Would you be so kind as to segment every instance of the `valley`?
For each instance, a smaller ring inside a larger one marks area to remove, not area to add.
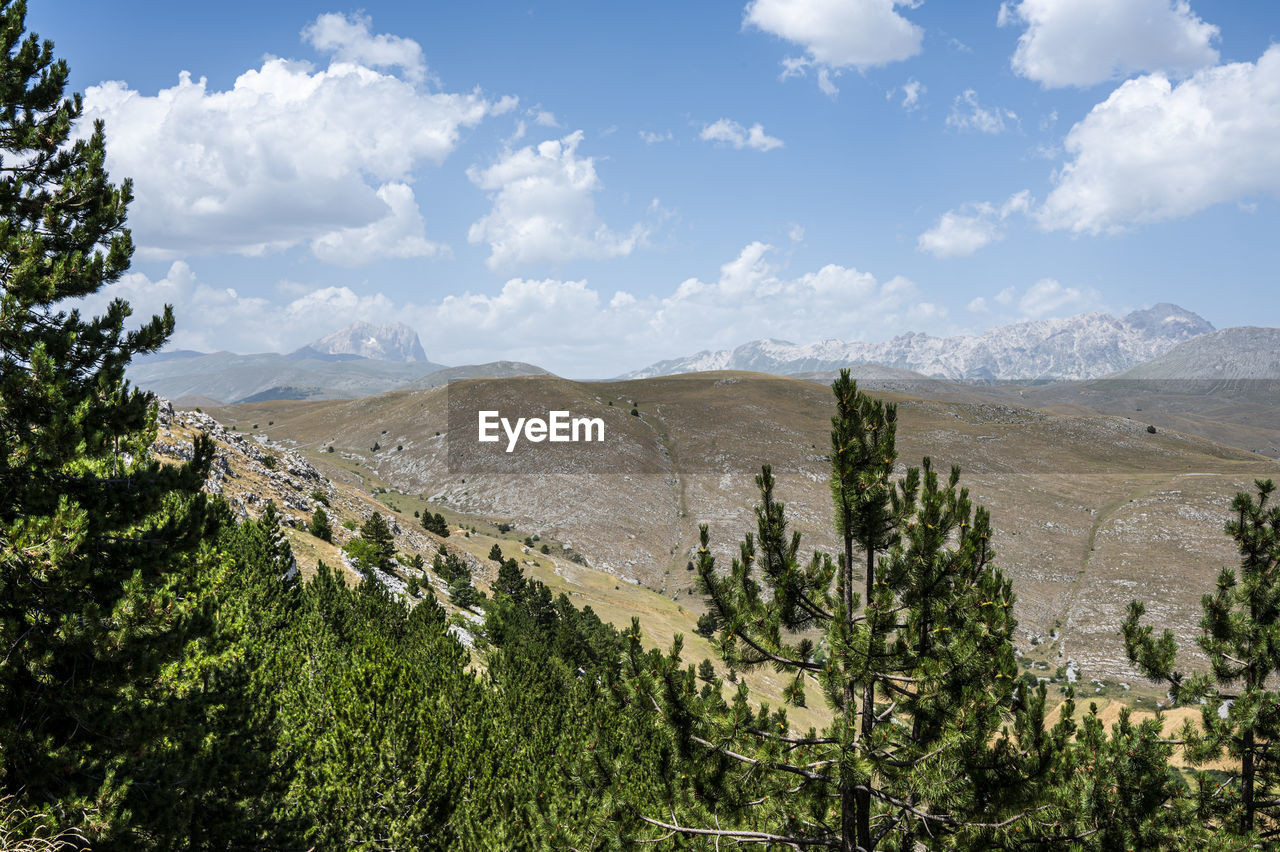
[[[570,473],[550,454],[525,455],[514,470],[472,470],[449,446],[471,438],[449,415],[449,387],[389,393],[356,401],[261,402],[210,410],[219,421],[243,431],[254,428],[300,454],[331,478],[367,494],[384,487],[407,507],[443,511],[447,517],[509,523],[523,535],[536,534],[583,558],[589,567],[535,555],[536,569],[572,592],[599,574],[619,588],[640,588],[696,617],[703,609],[688,563],[702,522],[710,526],[713,551],[723,567],[753,523],[754,476],[763,462],[773,464],[790,522],[803,536],[802,550],[834,551],[824,445],[829,443],[830,390],[817,382],[723,371],[623,382],[580,383],[554,378],[487,380],[483,393],[536,408],[546,399],[607,421],[610,439]],[[940,470],[957,463],[975,501],[991,509],[998,563],[1015,582],[1019,653],[1058,666],[1073,662],[1084,678],[1134,680],[1117,628],[1130,599],[1144,598],[1156,623],[1172,626],[1189,653],[1201,600],[1222,568],[1239,558],[1222,530],[1231,497],[1258,478],[1277,476],[1280,465],[1264,455],[1162,427],[1150,432],[1146,421],[1074,408],[1045,410],[995,401],[954,401],[880,392],[899,407],[899,470],[928,454]],[[654,605],[586,598],[619,627]]]

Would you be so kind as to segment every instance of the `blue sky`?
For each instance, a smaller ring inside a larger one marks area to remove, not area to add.
[[[134,179],[135,270],[111,290],[146,313],[172,302],[179,317],[175,348],[288,351],[357,318],[414,325],[431,359],[454,364],[506,358],[530,361],[572,377],[605,377],[664,358],[759,338],[881,340],[906,331],[973,333],[1008,322],[1176,302],[1219,325],[1280,325],[1274,290],[1280,212],[1280,3],[1164,0],[1025,0],[960,4],[882,0],[753,0],[749,3],[366,3],[359,7],[304,3],[32,2],[28,27],[55,41],[92,116],[106,121],[112,177]]]

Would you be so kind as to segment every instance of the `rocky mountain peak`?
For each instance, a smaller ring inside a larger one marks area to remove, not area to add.
[[[1145,310],[1133,311],[1124,317],[1123,322],[1128,326],[1154,337],[1166,337],[1178,340],[1186,340],[1215,330],[1213,325],[1198,315],[1173,304],[1161,302]]]
[[[295,351],[292,355],[296,357],[328,358],[346,356],[396,362],[414,362],[427,361],[427,357],[416,332],[409,326],[399,323],[374,324],[362,321],[356,321]]]

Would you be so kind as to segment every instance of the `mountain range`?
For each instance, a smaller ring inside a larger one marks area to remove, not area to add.
[[[1118,317],[1103,313],[1030,321],[994,328],[981,334],[940,337],[911,332],[883,342],[848,342],[836,339],[804,344],[768,339],[752,341],[730,350],[710,351],[659,362],[619,377],[629,379],[718,370],[740,370],[813,379],[827,384],[837,369],[851,366],[864,385],[886,390],[956,398],[1001,381],[1036,384],[1106,380],[1280,379],[1280,330],[1248,327],[1216,330],[1203,317],[1172,304],[1163,303]],[[415,330],[401,324],[357,322],[287,354],[173,351],[135,358],[128,375],[135,384],[187,405],[223,402],[358,398],[389,391],[429,388],[463,378],[499,378],[548,374],[543,368],[522,362],[503,361],[450,367],[430,361]],[[960,383],[945,390],[937,382]]]
[[[433,387],[459,378],[506,377],[546,373],[541,368],[520,362],[502,361],[485,364],[450,367],[429,361],[416,331],[400,323],[374,324],[358,321],[286,354],[275,353],[239,354],[228,352],[205,353],[189,350],[171,351],[136,357],[128,370],[128,378],[135,384],[186,406],[202,406],[233,402],[357,398],[399,389]]]
[[[659,362],[621,377],[628,379],[713,370],[746,370],[783,375],[825,371],[856,364],[873,364],[913,371],[931,378],[971,381],[1085,380],[1125,370],[1166,353],[1180,343],[1215,330],[1204,318],[1175,305],[1163,303],[1118,318],[1104,313],[1086,313],[1072,317],[1035,320],[991,329],[983,334],[936,337],[921,333],[907,333],[879,343],[850,342],[834,339],[805,345],[770,339],[751,341],[731,350],[704,351],[691,356]]]

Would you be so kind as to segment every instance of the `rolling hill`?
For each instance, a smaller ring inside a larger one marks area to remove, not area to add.
[[[466,381],[428,390],[394,392],[356,401],[263,402],[217,409],[218,420],[245,428],[254,422],[335,477],[374,478],[431,508],[514,523],[518,529],[560,542],[595,569],[694,607],[701,605],[686,567],[701,521],[709,524],[716,556],[725,563],[753,522],[754,474],[766,462],[773,464],[793,527],[805,533],[803,548],[834,548],[825,457],[831,407],[828,389],[812,381],[721,371],[624,382],[581,383],[550,377]],[[899,462],[916,464],[926,453],[941,467],[959,463],[973,498],[992,509],[997,551],[1019,594],[1020,647],[1049,661],[1076,660],[1086,676],[1133,677],[1115,631],[1130,598],[1144,597],[1155,619],[1173,626],[1185,641],[1194,635],[1201,595],[1236,554],[1221,531],[1230,498],[1258,477],[1280,473],[1276,462],[1242,449],[1162,428],[1151,434],[1146,420],[1076,409],[1057,413],[993,400],[951,401],[880,392],[899,405]],[[478,399],[506,411],[536,411],[558,406],[603,420],[609,440],[597,446],[530,445],[517,462],[481,454],[475,442],[475,421],[459,414]]]

